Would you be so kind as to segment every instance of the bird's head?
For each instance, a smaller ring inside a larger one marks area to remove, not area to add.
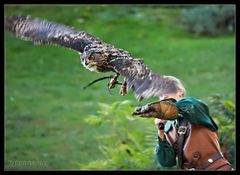
[[[110,47],[106,47],[109,45],[100,44],[96,43],[98,44],[91,44],[85,47],[83,52],[81,56],[81,62],[84,66],[86,68],[91,71],[102,72],[106,72],[114,70],[108,65],[108,60],[110,56],[108,48]]]
[[[99,68],[99,67],[102,63],[103,57],[101,53],[92,52],[88,53],[90,52],[83,52],[83,54],[81,56],[81,62],[85,68],[86,68],[91,71],[100,72],[101,72]]]
[[[89,69],[87,70],[98,72],[97,68],[98,62],[98,60],[97,62],[99,55],[100,57],[100,54],[94,53],[89,53],[83,52],[83,54],[81,56],[81,62],[85,68]]]

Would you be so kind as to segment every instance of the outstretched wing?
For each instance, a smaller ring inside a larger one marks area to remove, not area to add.
[[[116,57],[118,58],[112,59],[109,63],[109,65],[111,65],[115,71],[125,78],[125,80],[127,83],[127,87],[128,89],[132,89],[137,99],[140,100],[151,97],[158,97],[166,93],[175,92],[176,90],[176,81],[173,80],[171,76],[163,76],[159,74],[154,73],[146,66],[144,64],[143,60],[131,58],[131,57],[126,58],[126,57],[122,58]]]
[[[113,71],[118,73],[125,78],[127,85],[127,89],[132,89],[134,92],[137,99],[140,100],[144,98],[148,98],[154,96],[158,97],[165,93],[176,91],[176,81],[166,76],[162,76],[154,73],[145,66],[142,60],[136,59],[133,58],[130,53],[103,42],[99,39],[85,32],[76,30],[67,26],[35,18],[20,16],[5,17],[5,27],[17,36],[23,39],[32,41],[33,43],[40,44],[54,44],[73,49],[81,53],[82,61],[83,65],[90,70],[96,70],[102,72]]]
[[[65,47],[70,48],[79,52],[82,53],[86,45],[90,44],[91,43],[101,43],[101,40],[95,37],[94,37],[88,33],[76,30],[72,28],[52,22],[50,22],[36,18],[33,18],[29,16],[11,16],[5,18],[5,26],[6,28],[17,36],[23,38],[21,39],[29,40],[35,43],[36,44],[52,44],[59,45]]]

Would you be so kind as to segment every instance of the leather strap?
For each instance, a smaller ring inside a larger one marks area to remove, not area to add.
[[[213,163],[217,160],[223,157],[222,153],[220,152],[219,152],[208,158],[209,159],[205,161],[198,167],[196,167],[196,164],[200,157],[200,153],[196,152],[194,154],[193,152],[193,157],[191,161],[192,162],[184,163],[184,166],[189,170],[193,170],[191,169],[198,170],[205,170],[209,165]],[[223,166],[227,165],[225,164],[223,165],[221,166]]]
[[[211,164],[217,160],[223,157],[223,154],[220,152],[218,152],[218,153],[212,156],[207,160],[204,162],[203,163],[201,166],[201,169],[205,169]]]
[[[178,137],[178,165],[180,169],[183,169],[183,145],[185,140],[185,136],[187,132],[187,120],[185,118],[185,117],[179,121],[179,125],[178,132],[179,136]]]

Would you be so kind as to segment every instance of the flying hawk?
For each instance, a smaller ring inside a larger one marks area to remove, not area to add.
[[[36,44],[53,44],[68,48],[77,51],[80,55],[80,60],[84,67],[91,71],[100,72],[114,72],[115,76],[110,76],[111,80],[108,84],[108,89],[114,88],[116,84],[121,84],[120,94],[124,95],[131,89],[134,93],[137,100],[141,100],[145,98],[154,97],[158,97],[165,93],[176,91],[176,82],[168,76],[160,75],[152,72],[149,68],[145,66],[143,60],[133,57],[129,52],[115,47],[86,32],[77,30],[67,26],[28,16],[11,16],[9,17],[5,17],[5,28],[19,37],[25,40],[29,40]],[[124,77],[124,81],[122,84],[117,80],[119,76]],[[101,79],[107,78],[105,76]],[[95,81],[90,84],[93,84]]]

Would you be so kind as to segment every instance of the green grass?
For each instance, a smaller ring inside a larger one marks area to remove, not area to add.
[[[109,94],[106,88],[107,80],[96,84],[86,90],[81,89],[91,81],[104,75],[87,71],[81,64],[79,55],[71,50],[54,46],[36,46],[31,43],[17,39],[6,31],[5,36],[5,129],[5,154],[6,166],[12,161],[47,161],[47,169],[78,169],[80,164],[99,159],[103,156],[98,147],[99,143],[96,137],[107,131],[107,125],[96,128],[85,123],[84,119],[90,115],[95,114],[98,108],[97,103],[104,103],[110,104],[116,101],[128,100],[135,101],[137,106],[153,99],[137,102],[131,91],[124,97],[118,96],[118,88],[112,91],[113,95]],[[179,24],[178,17],[180,13],[179,9],[141,7],[131,6],[104,6],[82,5],[67,6],[59,5],[35,6],[37,5],[17,6],[5,6],[5,15],[28,15],[43,18],[72,26],[80,30],[89,32],[105,41],[128,51],[138,58],[143,58],[146,65],[154,71],[163,74],[176,76],[182,80],[186,86],[189,96],[194,96],[203,100],[216,93],[221,94],[226,98],[235,100],[235,37],[230,35],[213,38],[200,37],[185,32]],[[36,167],[42,170],[46,167]],[[14,167],[17,169],[22,167]]]

